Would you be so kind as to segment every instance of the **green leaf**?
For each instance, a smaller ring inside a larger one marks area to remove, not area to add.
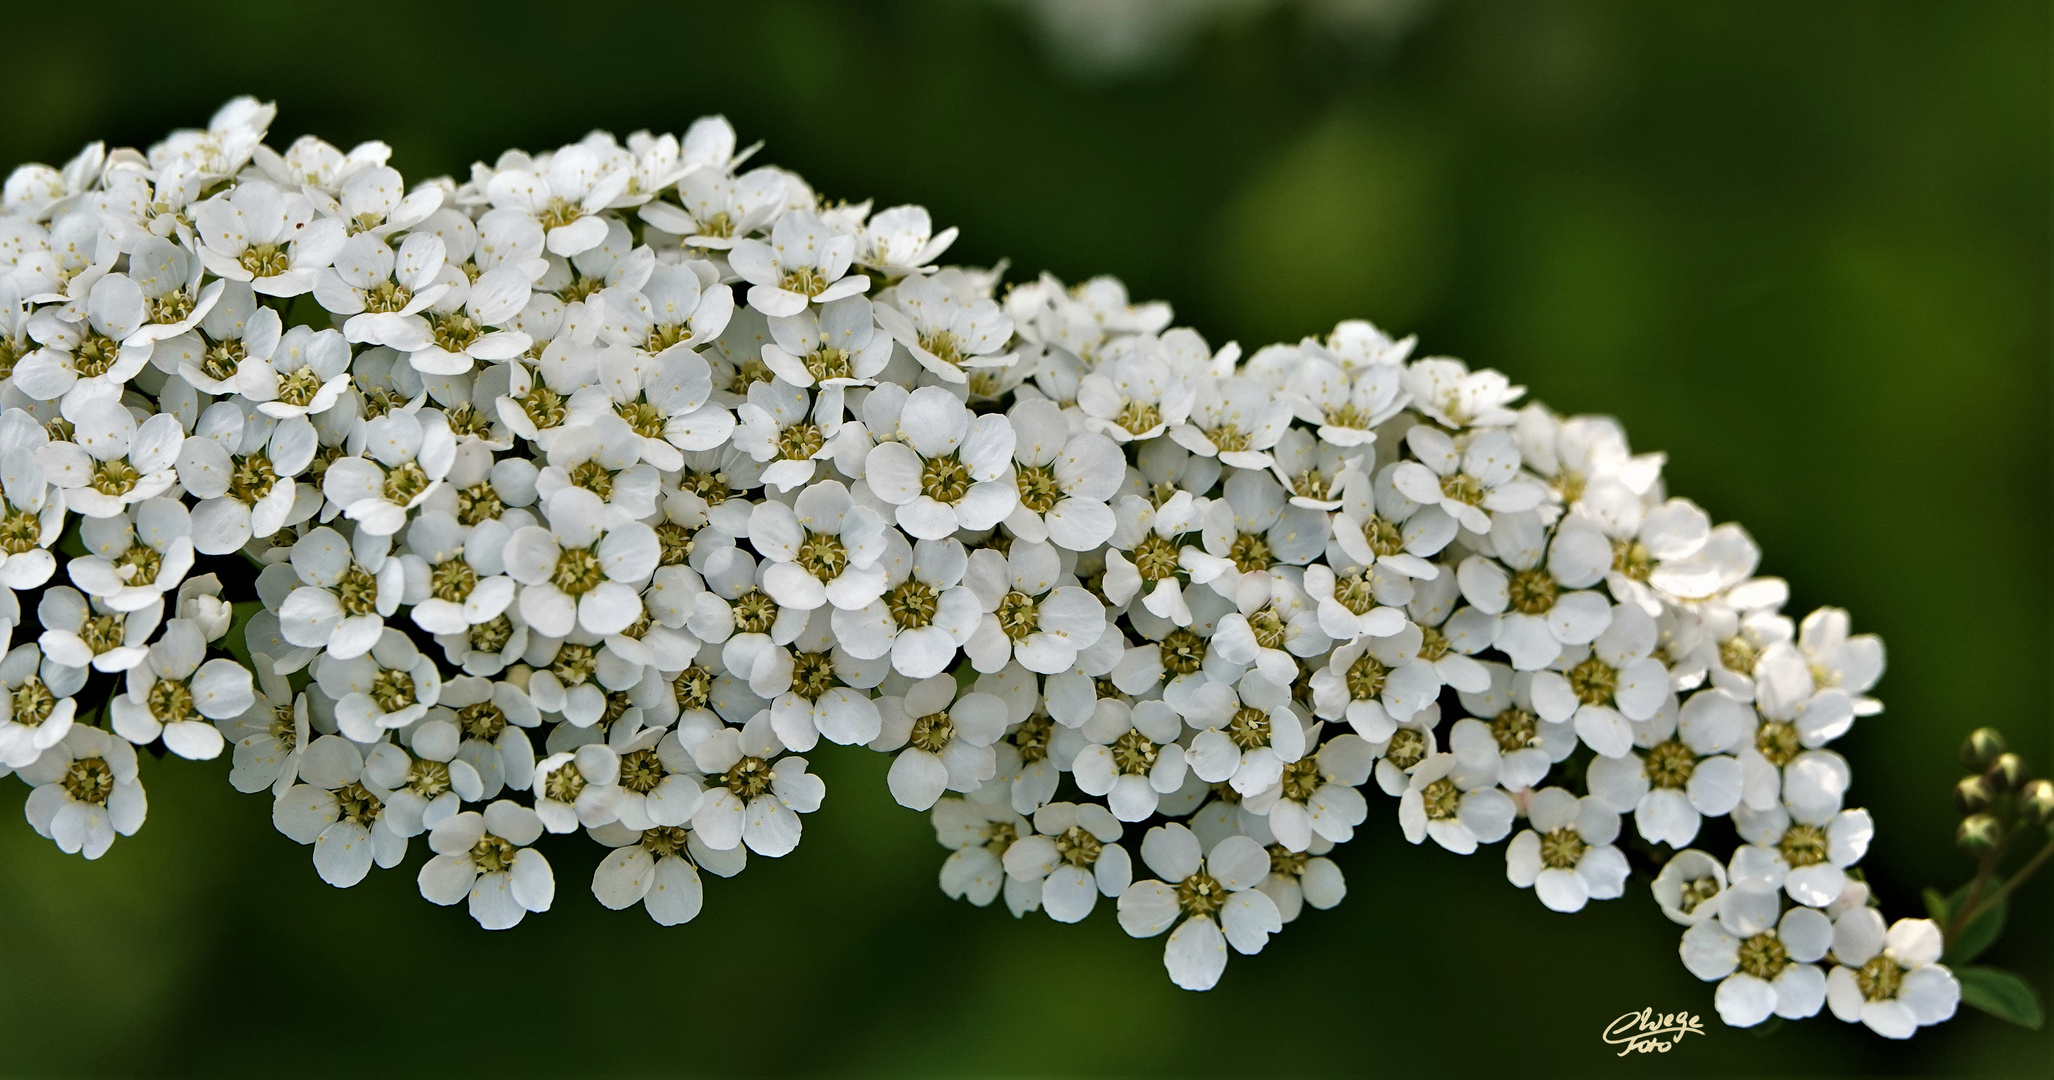
[[[1970,963],[1995,943],[2004,928],[2008,912],[2008,899],[1987,906],[1969,922],[1949,945],[1942,961],[1951,967]],[[1946,908],[1950,913],[1959,911],[1966,898],[1969,885],[1964,885],[1946,900]],[[1997,893],[2004,881],[2000,875],[1992,875],[1981,895],[1984,900]]]
[[[2043,1025],[2043,1010],[2037,994],[2033,987],[2021,977],[2008,971],[1986,966],[1972,966],[1955,970],[1964,1002],[2003,1020],[2036,1030]]]
[[[1923,890],[1923,898],[1930,918],[1944,926],[1951,916],[1951,912],[1946,899],[1936,888],[1928,887]]]

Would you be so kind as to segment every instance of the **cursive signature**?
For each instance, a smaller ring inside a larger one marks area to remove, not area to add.
[[[1617,1056],[1625,1056],[1630,1053],[1668,1052],[1688,1034],[1705,1034],[1701,1020],[1696,1015],[1685,1012],[1658,1015],[1649,1007],[1620,1016],[1609,1024],[1602,1035],[1607,1045],[1624,1045]]]

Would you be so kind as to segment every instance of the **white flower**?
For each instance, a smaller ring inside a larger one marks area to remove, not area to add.
[[[506,551],[513,533],[498,520],[488,519],[468,529],[447,513],[428,509],[413,520],[407,531],[408,551],[398,557],[406,579],[406,602],[411,603],[413,623],[434,635],[460,633],[499,617],[512,604],[516,593],[516,583],[504,574]]]
[[[189,578],[180,584],[174,608],[175,617],[191,621],[201,630],[204,638],[210,643],[223,640],[233,623],[233,609],[230,603],[222,599],[223,585],[216,574],[211,573],[194,578]]]
[[[703,906],[703,887],[698,871],[699,865],[729,863],[720,869],[708,866],[714,872],[738,873],[744,852],[737,847],[734,856],[708,849],[695,831],[684,828],[659,826],[622,837],[628,842],[621,844],[596,867],[591,890],[602,905],[618,911],[640,902],[657,925],[679,925],[695,918]]]
[[[350,455],[330,463],[322,482],[323,494],[362,530],[378,536],[390,536],[406,523],[408,512],[432,496],[450,470],[455,454],[455,438],[438,414],[395,411],[366,422],[363,429],[365,457]]]
[[[1760,551],[1743,529],[1732,523],[1713,528],[1702,546],[1688,556],[1663,562],[1650,573],[1649,584],[1671,597],[1687,600],[1708,599],[1753,577],[1759,563]]]
[[[405,352],[412,369],[428,375],[462,375],[478,365],[509,361],[526,353],[534,341],[529,333],[513,328],[531,297],[531,279],[524,267],[503,266],[483,272],[466,285],[460,275],[455,282],[461,286],[439,296],[420,318],[408,317],[400,324],[375,323],[364,332],[377,335],[380,342]]]
[[[526,913],[547,911],[554,899],[555,885],[550,866],[540,852],[527,847],[544,831],[535,811],[503,799],[489,804],[483,813],[468,810],[444,820],[430,832],[429,845],[438,855],[423,865],[417,880],[423,897],[438,905],[452,905],[468,896],[470,914],[486,929],[506,929],[518,924]]]
[[[443,239],[427,232],[408,235],[395,251],[385,237],[366,232],[350,237],[338,251],[332,268],[319,272],[313,290],[317,302],[340,321],[347,340],[389,346],[407,353],[428,347],[433,335],[428,320],[420,315],[450,290],[450,282],[437,282],[445,265],[447,249]]]
[[[1516,422],[1518,415],[1507,407],[1524,393],[1524,387],[1512,386],[1504,375],[1494,370],[1471,372],[1460,361],[1444,358],[1427,358],[1415,362],[1405,369],[1403,384],[1416,409],[1449,428],[1506,426]]]
[[[768,462],[761,475],[762,482],[783,492],[812,480],[818,460],[832,457],[837,445],[832,441],[843,428],[843,398],[839,387],[823,387],[810,407],[808,391],[780,381],[766,381],[749,384],[746,401],[737,408],[739,423],[732,444],[758,462]]]
[[[1885,664],[1883,644],[1875,634],[1849,635],[1850,617],[1844,609],[1819,608],[1806,617],[1800,626],[1797,644],[1808,662],[1807,667],[1822,690],[1835,690],[1851,698],[1854,716],[1875,715],[1883,710],[1880,702],[1865,695],[1880,678]]]
[[[1585,533],[1586,544],[1576,545],[1577,533],[1561,533],[1547,539],[1536,514],[1498,514],[1491,537],[1504,564],[1481,555],[1470,555],[1455,569],[1463,597],[1481,612],[1500,617],[1493,644],[1508,656],[1517,670],[1538,670],[1556,662],[1565,647],[1591,644],[1610,626],[1615,608],[1589,587],[1600,582],[1611,556],[1601,537]]]
[[[351,383],[349,346],[338,331],[294,327],[286,331],[272,350],[259,358],[254,349],[239,369],[235,388],[243,396],[256,403],[258,411],[279,419],[325,413],[338,402]]]
[[[850,296],[787,316],[773,317],[768,321],[773,341],[762,346],[761,360],[779,378],[796,386],[871,384],[891,358],[891,337],[877,331],[870,301],[862,296]]]
[[[1740,755],[1747,777],[1748,804],[1762,810],[1775,804],[1784,781],[1783,770],[1806,750],[1816,750],[1850,730],[1856,717],[1853,698],[1838,688],[1818,688],[1805,654],[1788,641],[1779,641],[1765,647],[1753,664],[1753,700],[1762,722],[1754,733],[1753,745],[1742,749]]]
[[[294,478],[306,470],[319,447],[314,426],[303,417],[274,418],[233,400],[217,403],[202,413],[195,433],[183,442],[177,465],[179,480],[188,493],[201,500],[193,509],[193,543],[199,554],[229,555],[254,539],[270,537],[284,527],[296,510],[297,484]]]
[[[624,629],[643,613],[638,584],[654,573],[661,552],[654,530],[634,520],[608,528],[608,514],[598,495],[574,486],[559,491],[544,504],[548,527],[528,526],[516,531],[506,550],[507,573],[524,586],[519,600],[522,619],[540,633],[559,638],[580,627],[593,634],[609,634]]]
[[[1886,930],[1881,914],[1866,906],[1845,912],[1835,922],[1831,951],[1837,963],[1827,976],[1826,998],[1835,1016],[1850,1023],[1859,1020],[1879,1035],[1900,1040],[1912,1036],[1918,1027],[1942,1022],[1953,1016],[1960,999],[1960,986],[1949,969],[1938,962],[1944,946],[1939,928],[1930,919],[1900,919]]]
[[[1124,459],[1116,444],[1096,433],[1072,433],[1060,408],[1042,398],[1019,401],[1006,415],[1015,433],[1013,474],[1019,500],[1003,521],[1013,536],[1030,541],[1046,540],[1066,550],[1082,552],[1095,550],[1112,536],[1118,522],[1108,504],[1124,480]]]
[[[1445,433],[1423,424],[1409,429],[1405,442],[1419,461],[1398,463],[1391,479],[1399,493],[1425,506],[1438,506],[1473,533],[1490,533],[1493,525],[1486,511],[1502,513],[1530,510],[1538,506],[1546,494],[1543,487],[1520,476],[1520,455],[1511,436],[1500,430],[1473,431],[1460,443]]]
[[[174,466],[185,434],[177,417],[159,412],[138,425],[128,409],[115,400],[103,398],[84,401],[73,410],[74,442],[50,442],[36,451],[36,460],[51,483],[63,489],[67,507],[94,519],[119,515],[128,505],[161,495],[176,481]]]
[[[1472,715],[1456,721],[1449,733],[1449,747],[1468,768],[1496,769],[1497,783],[1509,792],[1524,791],[1541,782],[1556,763],[1567,758],[1579,744],[1572,724],[1549,722],[1540,717],[1532,707],[1529,673],[1515,673],[1500,663],[1482,665],[1490,674],[1490,688],[1482,693],[1460,692],[1461,705]]]
[[[1367,804],[1357,788],[1368,781],[1376,761],[1371,745],[1356,734],[1343,734],[1325,742],[1317,752],[1285,765],[1280,782],[1243,800],[1246,812],[1267,815],[1269,829],[1277,843],[1291,854],[1308,851],[1315,835],[1336,844],[1353,838],[1354,828],[1367,818]],[[1317,721],[1305,737],[1309,746],[1317,736]]]
[[[881,594],[859,609],[836,607],[830,620],[839,645],[858,660],[890,657],[894,671],[914,679],[928,678],[946,669],[980,624],[982,613],[976,593],[962,583],[970,561],[961,543],[953,539],[923,540],[911,545],[893,529],[883,533],[883,553],[875,564],[885,575]]]
[[[1507,878],[1518,888],[1533,888],[1542,903],[1553,911],[1570,912],[1580,911],[1590,899],[1610,899],[1622,896],[1630,868],[1623,854],[1612,844],[1619,832],[1619,814],[1588,795],[1580,799],[1562,788],[1551,787],[1532,792],[1525,807],[1530,826],[1514,836],[1507,849]]]
[[[1337,906],[1346,895],[1346,881],[1338,865],[1325,855],[1332,850],[1333,843],[1315,834],[1306,851],[1293,853],[1277,843],[1269,844],[1270,872],[1257,887],[1276,904],[1282,923],[1294,922],[1307,904],[1322,911]],[[1250,833],[1259,831],[1251,826]]]
[[[494,208],[516,210],[537,219],[546,229],[547,247],[552,254],[569,258],[594,248],[605,240],[610,220],[599,215],[624,193],[634,176],[627,168],[609,168],[592,146],[576,145],[563,148],[530,168],[503,168],[492,176],[487,189]]]
[[[545,713],[558,714],[571,728],[592,729],[606,713],[610,702],[600,678],[615,685],[624,685],[628,676],[640,676],[640,668],[626,664],[590,640],[594,635],[579,633],[580,641],[560,641],[549,638],[536,641],[527,655],[539,662],[536,670],[529,674],[525,689],[534,706]],[[599,737],[600,731],[591,731],[577,737],[577,741]],[[625,735],[620,729],[604,733],[610,737]]]
[[[306,197],[262,181],[244,181],[222,195],[194,205],[191,216],[202,245],[197,252],[208,270],[221,278],[249,283],[258,295],[286,297],[312,292],[320,270],[330,265],[348,237],[344,223],[332,218],[315,218],[315,206]]]
[[[1430,580],[1438,578],[1441,569],[1428,560],[1445,549],[1461,530],[1455,519],[1438,505],[1420,506],[1396,488],[1397,462],[1371,475],[1365,465],[1373,463],[1365,446],[1363,456],[1347,465],[1337,481],[1339,510],[1333,521],[1333,543],[1328,550],[1329,562],[1334,562],[1335,546],[1358,566],[1375,566],[1412,579]],[[1293,504],[1306,505],[1307,500],[1294,496]],[[1313,502],[1319,508],[1331,508],[1327,503]]]
[[[124,275],[108,275],[93,284],[80,319],[68,322],[55,306],[40,309],[28,318],[28,335],[42,347],[18,362],[11,378],[16,389],[38,401],[62,400],[75,408],[89,401],[117,398],[123,386],[145,366],[151,353],[151,342],[135,337],[147,317],[141,287]]]
[[[1301,566],[1318,557],[1325,549],[1330,527],[1326,512],[1288,504],[1283,487],[1264,471],[1234,469],[1223,486],[1223,498],[1210,499],[1201,516],[1203,553],[1194,552],[1184,557],[1193,582],[1208,584],[1222,595],[1238,599],[1246,584],[1281,564]]]
[[[335,148],[323,145],[318,179],[307,177],[303,168],[301,181],[321,190],[335,190],[338,199],[332,209],[324,205],[322,210],[342,219],[350,230],[386,238],[423,222],[441,206],[445,191],[431,182],[406,193],[403,176],[383,163],[388,150],[383,143],[369,143],[358,146],[337,162]],[[301,139],[287,153],[288,162],[306,139]],[[260,148],[258,155],[261,164],[266,151]]]
[[[653,464],[638,460],[645,442],[617,415],[602,413],[583,422],[567,423],[547,448],[547,464],[539,470],[536,480],[537,495],[544,504],[558,492],[575,487],[597,494],[605,505],[607,526],[611,527],[653,517],[662,488],[661,474]],[[677,449],[664,444],[674,455]]]
[[[936,803],[931,817],[938,841],[952,851],[940,870],[940,888],[952,899],[967,899],[979,907],[988,905],[1004,890],[1009,909],[1018,917],[1041,903],[1043,889],[1039,883],[1005,873],[1002,860],[1013,844],[1033,830],[1026,820],[1000,802],[986,801],[982,792],[969,798],[945,798]]]
[[[1050,675],[1070,669],[1078,653],[1096,643],[1107,627],[1104,605],[1062,571],[1060,556],[1048,544],[1016,541],[1007,556],[987,547],[972,554],[965,582],[977,597],[984,614],[964,651],[979,672],[995,672],[1014,658],[1029,671]]]
[[[1167,704],[1153,699],[1130,704],[1113,697],[1101,700],[1078,731],[1089,743],[1076,751],[1070,768],[1078,788],[1089,795],[1105,797],[1113,817],[1121,821],[1145,821],[1157,811],[1161,798],[1182,788],[1187,776],[1186,751],[1177,741],[1184,731],[1183,721]]]
[[[572,833],[580,827],[595,828],[617,819],[615,801],[620,773],[620,755],[606,743],[587,743],[572,751],[554,752],[533,765],[534,810],[549,833]]]
[[[161,602],[165,593],[177,587],[195,562],[189,516],[183,504],[167,496],[140,502],[131,510],[106,517],[90,517],[81,522],[79,535],[92,555],[73,559],[67,567],[73,583],[117,612],[139,611]]]
[[[859,235],[855,260],[862,265],[875,267],[895,278],[932,271],[931,264],[949,248],[959,233],[955,227],[948,227],[935,234],[928,210],[918,205],[903,205],[889,208],[871,216]]]
[[[796,315],[812,303],[823,305],[868,290],[869,278],[861,274],[847,275],[856,246],[854,237],[835,232],[816,213],[790,210],[777,218],[768,243],[751,239],[737,240],[729,251],[729,264],[750,286],[748,304],[770,317]]]
[[[385,817],[384,796],[390,792],[365,770],[363,751],[341,736],[328,735],[314,739],[301,754],[298,782],[279,794],[273,805],[273,824],[280,832],[302,844],[314,845],[314,864],[323,880],[340,889],[359,883],[374,864],[387,869],[399,864],[406,854],[407,840]]]
[[[1268,874],[1271,858],[1258,842],[1241,835],[1221,839],[1202,860],[1199,839],[1184,825],[1174,823],[1150,829],[1142,844],[1142,860],[1162,878],[1136,881],[1121,894],[1118,905],[1120,925],[1133,937],[1152,937],[1182,920],[1165,945],[1164,963],[1173,983],[1187,990],[1209,990],[1224,972],[1228,944],[1245,955],[1257,954],[1283,923],[1269,896],[1255,888]]]
[[[1800,820],[1780,805],[1760,812],[1741,805],[1733,810],[1735,826],[1746,843],[1734,851],[1730,871],[1731,887],[1773,892],[1781,887],[1797,903],[1818,907],[1827,906],[1842,894],[1847,884],[1846,868],[1859,861],[1866,853],[1875,828],[1867,810],[1853,809],[1822,816],[1808,814]]]
[[[666,472],[676,472],[685,466],[685,453],[715,450],[727,443],[735,430],[735,418],[724,406],[708,403],[712,395],[711,373],[704,359],[687,349],[673,349],[652,360],[626,349],[610,348],[600,353],[597,384],[584,387],[570,395],[566,423],[573,425],[601,422],[624,425],[641,461]],[[554,460],[555,445],[548,447]]]
[[[0,495],[4,495],[5,503],[0,506],[0,587],[18,591],[32,590],[48,582],[56,569],[56,560],[49,550],[65,529],[65,500],[61,491],[49,486],[32,450],[25,447],[0,449]],[[8,440],[0,434],[0,446]],[[9,410],[10,416],[20,410]]]
[[[1168,436],[1196,454],[1218,457],[1224,464],[1243,469],[1269,469],[1274,460],[1269,452],[1289,427],[1292,412],[1289,402],[1270,393],[1255,380],[1233,377],[1216,379],[1202,378],[1194,383],[1194,405],[1186,422],[1169,428]]]
[[[1407,785],[1400,798],[1399,819],[1407,840],[1417,845],[1430,836],[1443,847],[1458,854],[1471,854],[1479,844],[1495,843],[1509,832],[1516,808],[1509,796],[1459,769],[1457,756],[1451,753],[1430,754],[1411,770]]]
[[[1290,491],[1292,504],[1330,511],[1339,507],[1345,484],[1359,469],[1359,463],[1366,455],[1366,448],[1342,447],[1320,440],[1304,428],[1290,427],[1284,431],[1271,451],[1271,471]]]
[[[1611,622],[1587,649],[1572,646],[1550,662],[1556,670],[1540,670],[1532,674],[1531,693],[1540,718],[1552,723],[1573,722],[1579,737],[1601,755],[1616,758],[1631,749],[1634,725],[1652,719],[1669,699],[1670,683],[1666,667],[1650,655],[1659,641],[1656,621],[1638,607],[1623,603],[1610,609]],[[1720,726],[1719,748],[1731,750],[1740,739],[1746,708],[1724,696],[1710,697],[1690,707],[1694,722],[1700,713],[1717,712],[1704,721]]]
[[[496,798],[503,788],[527,790],[535,773],[535,756],[527,731],[540,725],[540,714],[528,695],[511,683],[464,674],[445,680],[436,705],[427,715],[455,722],[464,737],[455,757],[470,764],[481,778],[483,799]]]
[[[709,785],[691,823],[696,836],[711,850],[729,850],[743,845],[756,854],[776,858],[793,851],[801,838],[802,823],[798,815],[817,811],[825,795],[825,782],[809,772],[806,758],[786,754],[765,714],[760,713],[741,728],[726,727],[708,736],[693,748],[693,758]]]
[[[832,479],[806,487],[791,506],[772,500],[755,505],[750,517],[749,541],[767,561],[763,587],[781,606],[810,611],[828,604],[840,610],[861,610],[879,599],[886,587],[887,573],[879,563],[887,549],[884,521],[874,510],[854,503],[846,486]]]
[[[1405,629],[1407,622],[1401,604],[1409,601],[1411,590],[1404,577],[1358,566],[1344,566],[1344,573],[1338,576],[1330,564],[1315,564],[1304,568],[1303,585],[1307,598],[1316,608],[1317,629],[1326,637],[1343,642],[1354,642],[1366,637],[1387,638]]]
[[[202,631],[185,619],[172,619],[165,626],[164,633],[150,649],[145,662],[127,670],[126,694],[113,697],[110,711],[115,732],[133,743],[144,746],[162,737],[166,748],[184,758],[202,760],[218,756],[225,742],[221,733],[210,721],[225,720],[243,713],[255,701],[251,674],[233,659],[205,660],[206,644]]]
[[[1187,491],[1179,491],[1157,507],[1134,495],[1123,496],[1114,504],[1117,526],[1105,555],[1104,595],[1116,605],[1124,607],[1139,594],[1146,611],[1182,626],[1189,626],[1194,618],[1182,584],[1190,576],[1189,567],[1205,555],[1199,549],[1182,545],[1179,540],[1198,526],[1206,508]]]
[[[1017,357],[1003,351],[1012,338],[1013,320],[967,274],[951,268],[929,276],[910,277],[898,283],[875,309],[876,321],[914,357],[922,367],[948,383],[962,385],[978,370],[1011,365]]]
[[[1100,895],[1118,899],[1132,882],[1132,865],[1127,850],[1118,844],[1124,831],[1119,821],[1102,805],[1061,802],[1042,806],[1033,816],[1035,835],[1021,837],[1004,852],[1003,862],[1009,877],[1038,886],[1042,907],[1053,919],[1067,924],[1082,921],[1094,908]]]
[[[84,685],[87,674],[83,666],[67,666],[56,658],[39,653],[36,644],[24,644],[12,649],[0,663],[0,691],[6,695],[0,702],[0,767],[24,769],[64,739],[73,726],[77,705],[74,696]]]
[[[343,734],[360,743],[377,742],[383,731],[404,727],[421,718],[439,699],[441,679],[433,659],[422,655],[408,637],[393,628],[384,628],[368,653],[345,659],[337,657],[332,651],[315,659],[312,672],[322,691],[335,701],[335,720]]]
[[[914,810],[930,809],[946,790],[971,792],[995,775],[996,765],[992,745],[1004,735],[1010,716],[1004,701],[992,694],[972,691],[958,698],[955,679],[945,675],[919,681],[908,688],[903,696],[888,695],[877,700],[882,724],[871,748],[883,751],[898,751],[887,776],[887,785],[898,803]]]
[[[1310,598],[1294,582],[1295,568],[1283,567],[1270,572],[1243,575],[1235,594],[1236,608],[1219,619],[1212,639],[1214,648],[1225,661],[1237,665],[1250,665],[1274,683],[1294,684],[1300,673],[1299,660],[1325,655],[1331,644]],[[1397,622],[1384,624],[1395,630],[1405,626],[1400,615]]]
[[[1242,796],[1253,796],[1280,782],[1286,766],[1304,756],[1308,748],[1303,723],[1291,709],[1289,684],[1280,685],[1256,673],[1249,673],[1236,686],[1212,681],[1196,688],[1180,711],[1195,733],[1185,753],[1194,776],[1208,783],[1228,782]]]
[[[1131,355],[1120,358],[1085,376],[1079,383],[1076,400],[1089,426],[1119,443],[1151,440],[1165,433],[1171,425],[1186,421],[1195,402],[1194,393],[1184,380],[1176,376],[1162,359],[1153,355]]]
[[[737,240],[761,229],[786,204],[785,176],[773,168],[759,168],[736,177],[728,174],[725,168],[700,168],[680,178],[677,189],[683,206],[657,201],[646,202],[637,212],[642,219],[657,228],[678,236],[689,246],[716,250],[731,248]]]
[[[624,744],[618,741],[620,730],[617,726],[609,735],[619,754],[618,774],[611,793],[611,810],[625,828],[640,830],[661,826],[683,826],[703,804],[701,781],[693,760],[675,733],[659,728],[645,729]]]
[[[1672,856],[1654,880],[1651,887],[1659,906],[1673,922],[1691,927],[1717,916],[1728,888],[1725,863],[1700,850],[1686,849]]]
[[[1608,479],[1588,486],[1577,503],[1578,511],[1565,519],[1560,526],[1563,533],[1590,531],[1600,533],[1612,548],[1612,565],[1605,579],[1615,599],[1636,605],[1651,615],[1660,615],[1663,604],[1651,584],[1658,586],[1666,579],[1665,564],[1694,555],[1708,540],[1712,524],[1704,511],[1685,499],[1673,498],[1652,507],[1622,480]]]
[[[147,800],[137,774],[137,761],[133,746],[98,729],[74,724],[59,741],[49,747],[33,762],[15,770],[33,788],[25,806],[26,817],[39,834],[55,841],[61,851],[96,859],[105,854],[117,835],[134,835],[147,813]]]
[[[1712,690],[1695,695],[1685,710],[1686,722],[1678,724],[1675,712],[1666,708],[1640,727],[1637,737],[1646,754],[1630,751],[1618,757],[1599,756],[1590,763],[1587,779],[1590,793],[1618,812],[1632,811],[1641,837],[1683,849],[1697,836],[1703,817],[1728,815],[1740,802],[1742,770],[1730,751],[1743,727],[1729,715],[1732,702],[1721,695],[1710,699],[1714,708],[1707,710],[1693,707]]]
[[[310,711],[306,693],[295,694],[285,677],[276,672],[271,658],[260,653],[252,656],[258,687],[250,705],[238,716],[215,722],[234,749],[230,783],[240,792],[251,793],[269,788],[275,796],[284,794],[298,779],[300,759],[312,736],[310,729]]]
[[[1374,442],[1374,429],[1395,416],[1409,403],[1410,395],[1403,387],[1404,369],[1396,365],[1371,364],[1352,374],[1333,364],[1317,359],[1304,361],[1292,375],[1280,400],[1289,404],[1301,420],[1316,426],[1320,440],[1339,447],[1365,446]]]
[[[914,390],[907,398],[899,420],[909,442],[883,442],[871,449],[863,465],[867,482],[875,495],[896,507],[896,522],[916,539],[943,539],[960,530],[979,531],[991,529],[1010,514],[1019,499],[1017,488],[1003,479],[1017,442],[1006,416],[975,415],[945,387],[930,386]]]
[[[344,659],[362,655],[372,647],[385,627],[384,619],[397,611],[405,595],[404,565],[388,555],[386,539],[361,532],[355,545],[333,529],[323,526],[308,531],[291,548],[291,566],[300,582],[277,608],[281,633],[290,644],[308,649],[326,649],[329,655]]]
[[[1776,926],[1745,937],[1737,936],[1718,920],[1700,921],[1685,932],[1679,951],[1687,968],[1701,980],[1722,980],[1714,998],[1722,1021],[1734,1027],[1751,1027],[1775,1015],[1795,1020],[1815,1015],[1827,997],[1827,977],[1816,964],[1834,944],[1833,925],[1826,915],[1812,908],[1796,907],[1786,912]]]
[[[879,710],[867,691],[882,680],[888,668],[881,660],[861,661],[836,642],[828,609],[816,609],[788,649],[763,640],[733,654],[732,660],[747,659],[748,689],[770,701],[769,717],[779,739],[789,748],[802,752],[810,751],[821,736],[843,745],[869,742],[878,737]]]

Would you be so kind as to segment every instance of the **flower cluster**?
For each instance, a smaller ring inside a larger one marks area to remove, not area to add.
[[[0,665],[0,765],[30,782],[29,820],[64,849],[95,857],[145,817],[136,748],[206,759],[232,747],[231,784],[273,797],[273,820],[338,887],[401,865],[421,837],[420,893],[499,929],[552,906],[557,882],[538,839],[579,832],[610,849],[589,886],[600,903],[680,924],[701,910],[703,881],[794,850],[826,790],[807,762],[822,741],[888,753],[895,800],[933,816],[949,895],[1075,923],[1107,900],[1133,936],[1168,934],[1163,960],[1176,985],[1203,990],[1304,911],[1340,903],[1346,883],[1329,853],[1369,819],[1372,782],[1407,838],[1467,855],[1502,841],[1507,878],[1558,912],[1621,896],[1636,861],[1668,859],[1652,888],[1729,1024],[1833,1010],[1894,1036],[1951,1014],[1956,993],[1925,922],[1884,929],[1855,870],[1872,832],[1832,743],[1872,713],[1883,649],[1831,608],[1793,624],[1748,535],[1664,490],[1660,455],[1633,454],[1617,424],[1521,403],[1522,388],[1354,321],[1291,345],[1218,348],[1106,277],[1075,286],[936,265],[955,237],[919,207],[839,203],[753,156],[718,117],[674,135],[605,135],[408,186],[380,144],[265,146],[272,108],[245,99],[145,152],[92,147],[61,169],[28,165],[7,179],[0,225],[0,578],[13,650]],[[1691,845],[1736,836],[1718,857]]]

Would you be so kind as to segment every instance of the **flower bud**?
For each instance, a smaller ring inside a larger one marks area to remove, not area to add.
[[[1983,776],[1973,775],[1964,778],[1958,782],[1954,790],[1954,802],[1958,810],[1965,815],[1978,813],[1987,809],[1991,805],[1994,795],[1989,784]]]
[[[1983,776],[1989,784],[1994,792],[2017,791],[2029,780],[2023,758],[2015,753],[2003,753],[1995,759]]]
[[[2047,825],[2054,820],[2054,781],[2039,779],[2028,783],[2023,790],[2020,802],[2020,812],[2025,819],[2037,826]]]
[[[1974,730],[1966,739],[1961,749],[1960,756],[1963,763],[1969,768],[1978,770],[1987,769],[2007,747],[2001,732],[1993,728],[1985,727]]]
[[[1988,853],[1996,848],[2001,839],[2001,825],[1994,816],[1984,813],[1971,815],[1963,820],[1957,830],[1956,839],[1957,846],[1972,854],[1980,855]]]
[[[212,642],[220,640],[231,628],[234,614],[232,606],[221,599],[222,586],[216,574],[208,574],[200,577],[190,578],[182,583],[178,591],[175,617],[190,620],[201,630],[206,640]]]

